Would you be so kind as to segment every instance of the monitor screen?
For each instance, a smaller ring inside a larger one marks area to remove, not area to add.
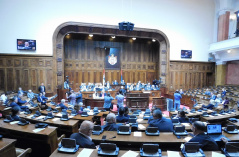
[[[190,50],[181,50],[181,58],[192,58],[192,51]]]
[[[209,134],[222,133],[222,129],[221,124],[208,124],[207,127],[207,133]]]
[[[21,39],[17,39],[17,49],[20,50],[32,50],[32,51],[36,50],[36,40]]]

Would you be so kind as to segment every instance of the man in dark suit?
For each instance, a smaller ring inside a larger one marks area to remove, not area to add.
[[[46,97],[41,93],[40,92],[38,98],[37,96],[37,101],[41,103],[41,109],[43,109],[43,110],[48,108],[47,104],[46,106],[46,100],[49,98]]]
[[[201,145],[201,149],[204,151],[219,151],[218,146],[214,139],[213,139],[209,136],[204,133],[205,130],[206,132],[206,126],[203,122],[199,121],[195,121],[192,125],[192,129],[194,136],[189,142],[199,142]]]
[[[40,93],[46,92],[45,88],[44,83],[41,83],[41,87],[40,85],[38,89]]]
[[[91,137],[89,136],[91,136],[94,125],[92,122],[88,121],[84,120],[86,121],[83,121],[79,129],[79,133],[73,133],[70,137],[71,139],[75,139],[76,140],[76,144],[80,146],[80,148],[89,148],[94,149],[96,148],[94,142],[93,144]]]
[[[65,107],[65,99],[61,99],[61,103],[58,105],[62,108],[60,109],[66,109],[67,110],[68,109],[66,105]]]
[[[29,100],[22,100],[23,94],[21,94],[16,98],[18,99],[17,103],[20,107],[22,110],[25,110],[29,108],[26,106],[22,106],[27,103],[28,103]]]
[[[153,119],[151,119],[148,121],[149,125],[149,127],[158,127],[159,131],[162,132],[173,132],[173,124],[171,120],[164,117],[162,117],[162,113],[161,110],[156,109],[155,111],[154,109],[153,115]]]
[[[108,114],[106,118],[106,123],[107,121],[106,125],[104,125],[101,127],[105,130],[103,131],[117,131],[119,126],[122,124],[116,124],[116,117],[114,113],[109,113],[111,114]]]
[[[12,115],[11,116],[14,120],[15,121],[20,121],[20,116],[19,118],[20,111],[20,107],[18,106],[14,106],[11,111],[12,111]]]
[[[21,107],[17,104],[18,102],[18,97],[13,97],[13,101],[10,103],[9,107],[13,107],[12,108],[16,106]]]
[[[119,123],[123,123],[128,122],[129,118],[125,116],[124,115],[124,110],[125,112],[124,107],[120,107],[119,110],[119,114],[116,118],[117,122]]]

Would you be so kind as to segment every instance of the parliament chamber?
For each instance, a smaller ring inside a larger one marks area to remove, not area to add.
[[[11,1],[3,0],[0,3],[0,13],[2,36],[0,44],[0,157],[85,157],[108,156],[137,157],[142,156],[175,157],[198,156],[210,157],[231,156],[239,156],[239,62],[239,0],[200,0],[202,1],[179,0],[125,1],[96,0],[80,1],[76,0],[62,1],[53,0],[49,1],[15,1],[13,6]]]

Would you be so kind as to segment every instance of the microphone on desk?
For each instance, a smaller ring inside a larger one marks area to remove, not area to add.
[[[116,138],[116,136],[114,136],[110,138],[106,139],[106,135],[103,135],[102,138],[103,141],[111,139]]]

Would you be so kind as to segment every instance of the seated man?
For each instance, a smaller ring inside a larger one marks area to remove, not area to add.
[[[121,82],[121,85],[126,85],[123,79]]]
[[[20,107],[18,104],[18,98],[17,97],[13,97],[13,101],[10,103],[9,107],[13,107],[12,108],[16,106]]]
[[[134,91],[138,91],[142,89],[139,87],[141,86],[137,85],[136,86],[134,89]]]
[[[117,131],[119,126],[122,124],[116,124],[116,117],[114,113],[109,113],[106,118],[106,123],[107,121],[106,125],[104,125],[101,127],[105,130],[103,131]]]
[[[226,92],[228,92],[224,89],[226,88],[223,88],[222,91],[221,95],[223,99],[224,96],[226,96]]]
[[[0,99],[1,100],[2,100],[4,104],[7,104],[9,100],[8,99],[6,95],[4,94],[6,93],[2,93]]]
[[[129,88],[129,91],[133,91],[134,89],[134,85],[132,83]]]
[[[76,144],[80,146],[80,148],[89,148],[94,149],[96,148],[94,143],[92,141],[91,137],[90,137],[92,133],[93,127],[94,129],[94,124],[92,122],[88,121],[86,121],[86,120],[82,122],[80,127],[79,129],[79,133],[73,133],[70,137],[71,139],[75,139],[76,140]]]
[[[61,103],[58,105],[62,108],[60,109],[67,109],[65,110],[69,109],[65,106],[65,99],[61,99]]]
[[[195,121],[192,125],[192,129],[194,136],[189,142],[199,142],[201,145],[201,149],[204,151],[217,151],[219,150],[218,147],[217,143],[209,136],[203,133],[206,131],[206,126],[203,122],[199,121]]]
[[[22,100],[23,94],[21,94],[16,98],[18,98],[18,102],[17,103],[20,107],[23,111],[24,110],[28,108],[27,106],[22,106],[25,104],[29,102],[26,100],[24,101]]]
[[[158,127],[159,131],[162,132],[173,132],[173,124],[171,120],[164,117],[162,117],[162,113],[161,110],[157,110],[159,109],[155,110],[154,109],[153,115],[153,119],[150,119],[149,122],[149,127]]]
[[[127,115],[129,114],[129,110],[128,107],[124,107],[124,116],[128,118],[129,120],[130,116],[131,115]]]
[[[116,79],[112,84],[114,85],[118,85],[118,83]]]
[[[211,110],[214,108],[216,102],[214,101],[216,100],[210,99],[210,103],[206,106],[207,105],[202,105],[202,108],[212,109]]]
[[[126,93],[126,89],[125,91],[124,86],[121,86],[121,89],[119,90],[121,90],[123,95],[127,94]]]
[[[147,91],[152,90],[150,83],[149,82],[145,88],[145,90],[149,90]]]
[[[119,108],[119,115],[116,117],[117,123],[123,123],[128,122],[128,120],[129,118],[124,116],[124,107],[120,107],[122,108]]]
[[[210,96],[211,94],[212,93],[208,90],[210,89],[206,89],[206,92],[203,94]]]
[[[31,101],[34,97],[34,92],[33,94],[32,90],[28,90],[27,96]]]
[[[179,111],[177,116],[175,117],[178,118],[179,118],[179,122],[182,123],[189,123],[189,119],[186,115],[185,111]]]
[[[183,90],[181,88],[179,92],[181,95],[184,94]]]
[[[15,121],[19,121],[20,119],[20,117],[18,116],[20,113],[20,107],[18,106],[14,106],[11,111],[12,111],[12,115],[11,116],[14,120]]]
[[[41,109],[43,109],[43,110],[48,108],[47,104],[46,106],[46,100],[49,98],[45,97],[42,93],[39,93],[39,95],[37,99],[37,101],[41,103]]]
[[[22,94],[23,96],[24,92],[20,86],[19,88],[18,95]]]
[[[210,99],[215,100],[216,100],[217,97],[213,92],[210,98]]]

